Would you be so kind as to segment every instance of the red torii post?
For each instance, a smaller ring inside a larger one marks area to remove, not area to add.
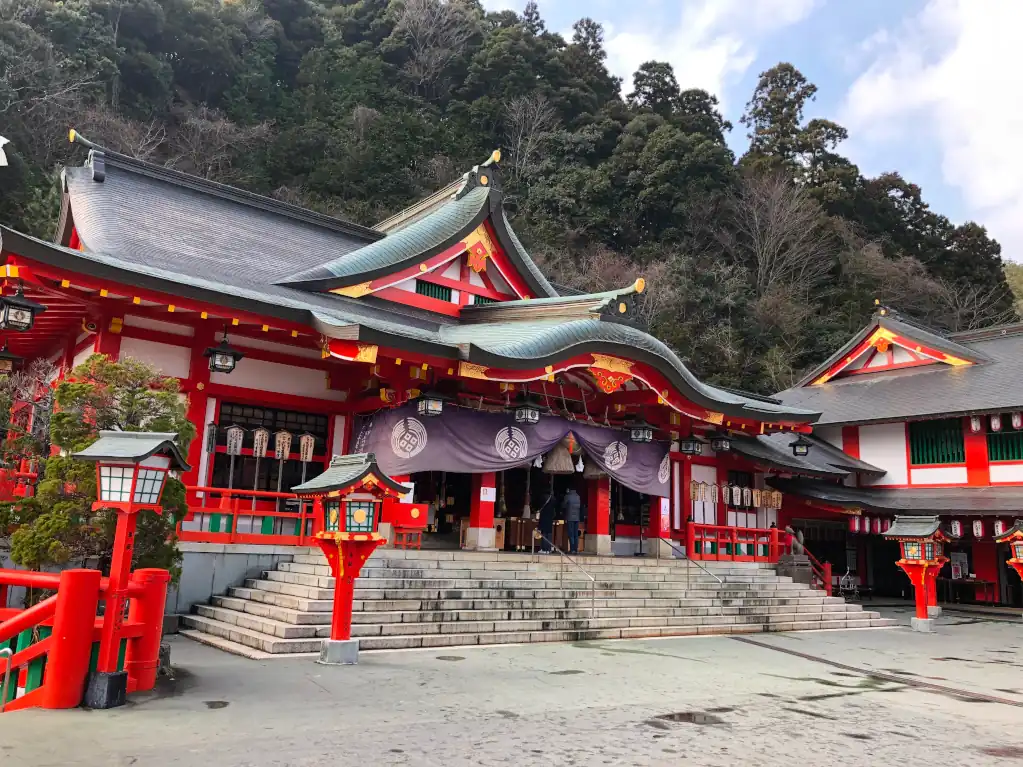
[[[354,586],[364,564],[376,549],[387,541],[379,532],[382,500],[389,497],[396,498],[407,494],[411,489],[396,482],[378,468],[374,453],[334,456],[329,467],[323,474],[291,489],[302,499],[313,501],[315,512],[323,516],[315,525],[322,528],[313,536],[327,559],[335,585],[330,639],[323,641],[319,662],[331,665],[350,665],[358,662],[358,639],[351,638]]]

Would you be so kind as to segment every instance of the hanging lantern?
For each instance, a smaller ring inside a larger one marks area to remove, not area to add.
[[[882,534],[887,533],[891,526],[892,522],[890,518],[884,518],[882,521],[882,528],[881,530]]]
[[[19,286],[15,295],[0,298],[0,329],[9,329],[22,332],[32,329],[36,315],[46,311],[46,306],[24,298],[23,289]]]
[[[984,522],[980,519],[975,519],[972,524],[972,531],[975,538],[979,539],[984,537]]]
[[[638,443],[650,443],[653,439],[654,431],[654,427],[640,418],[638,418],[630,422],[629,427],[631,441]]]
[[[790,446],[792,450],[793,455],[797,457],[806,457],[809,453],[811,447],[813,447],[813,443],[806,439],[803,435],[799,435],[796,441],[792,442]]]
[[[704,442],[693,434],[679,440],[679,451],[686,455],[698,455],[702,454],[702,449]]]
[[[513,412],[516,423],[533,424],[537,423],[542,415],[549,414],[550,409],[543,405],[527,391],[522,393],[511,403],[507,409]]]
[[[998,519],[993,522],[993,534],[996,538],[1002,535],[1006,532],[1007,527],[1006,523],[1002,519]]]
[[[730,451],[731,447],[731,438],[726,432],[716,432],[711,435],[710,442],[712,450],[716,453]]]
[[[1023,428],[1023,413],[1016,411],[1011,413],[1011,423],[1013,428],[1017,430]]]
[[[417,411],[419,415],[429,417],[437,416],[443,413],[444,403],[452,401],[451,397],[432,390],[422,393],[418,399],[417,404]]]
[[[244,429],[236,425],[232,425],[226,430],[227,450],[227,454],[233,456],[237,456],[241,454],[242,444],[244,436]]]
[[[980,433],[982,429],[982,421],[980,416],[970,416],[970,429],[972,433]]]
[[[13,372],[15,367],[23,358],[8,351],[8,347],[6,339],[3,346],[0,350],[0,375],[5,375]]]
[[[861,528],[860,532],[868,535],[871,531],[871,518],[866,516],[861,518]]]
[[[275,433],[275,459],[280,461],[288,459],[291,449],[292,437],[291,433],[285,430],[280,430]]]
[[[227,332],[225,328],[222,340],[217,346],[207,348],[203,356],[209,359],[209,372],[229,374],[236,368],[237,362],[245,356],[242,352],[233,347],[229,344]]]
[[[253,430],[253,456],[259,459],[265,458],[267,452],[270,434],[268,430],[262,427]]]
[[[872,533],[877,535],[881,534],[881,517],[874,517],[871,522],[871,527]]]
[[[955,519],[950,522],[950,530],[953,536],[960,537],[962,536],[963,529],[962,522],[959,520]]]
[[[861,528],[861,518],[857,516],[850,516],[848,522],[849,532],[854,533],[859,533]]]
[[[990,426],[992,432],[1000,432],[1002,424],[1000,414],[992,414],[990,417]]]

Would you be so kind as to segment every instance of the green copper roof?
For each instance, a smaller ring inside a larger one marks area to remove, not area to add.
[[[293,487],[292,491],[299,494],[317,494],[338,491],[344,491],[358,484],[365,477],[372,474],[386,487],[398,494],[407,494],[411,489],[394,481],[380,470],[373,453],[362,453],[334,457],[329,466],[323,473],[304,483]]]
[[[381,239],[326,263],[281,280],[278,284],[324,289],[336,288],[381,276],[407,267],[439,253],[458,242],[470,230],[481,223],[489,211],[488,201],[491,191],[488,187],[479,187],[470,191],[461,198],[447,203],[436,211]]]
[[[167,454],[171,459],[171,469],[187,471],[191,468],[180,453],[174,441],[177,435],[173,433],[99,431],[99,439],[83,450],[76,453],[72,457],[88,461],[125,461],[140,462],[158,453]]]

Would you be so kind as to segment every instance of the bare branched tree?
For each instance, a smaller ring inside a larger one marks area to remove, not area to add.
[[[359,143],[364,141],[368,134],[369,129],[377,120],[380,116],[380,112],[374,108],[361,105],[357,105],[353,110],[351,114],[353,135]]]
[[[458,0],[406,0],[399,14],[394,31],[394,36],[407,38],[410,48],[410,56],[405,65],[405,69],[415,84],[418,92],[435,94],[444,90],[444,73],[449,64],[464,52],[469,41],[476,29],[476,14],[469,3]]]
[[[504,108],[505,141],[512,178],[519,179],[530,176],[544,160],[544,148],[551,133],[557,129],[559,121],[555,110],[544,94],[535,92],[511,100]]]
[[[119,115],[110,108],[97,106],[85,110],[75,123],[84,136],[100,138],[104,146],[143,161],[148,161],[154,158],[166,139],[166,130],[159,120],[154,119],[147,122],[137,122]]]
[[[1015,308],[1000,308],[1005,306],[1003,291],[998,287],[986,289],[963,283],[957,283],[939,279],[937,295],[939,303],[945,310],[942,324],[952,331],[970,330],[1007,323],[1015,321]]]
[[[777,291],[783,286],[804,296],[827,276],[833,265],[833,244],[822,226],[823,215],[818,205],[808,193],[779,174],[744,177],[728,208],[729,226],[720,228],[719,237],[722,246],[735,262],[746,266],[750,271],[756,296],[763,296]]]
[[[265,143],[273,133],[272,126],[266,122],[244,126],[233,122],[216,110],[202,106],[187,111],[179,120],[177,126],[168,137],[171,158],[167,164],[180,170],[209,179],[225,182],[233,179],[232,169],[235,159],[247,151]]]

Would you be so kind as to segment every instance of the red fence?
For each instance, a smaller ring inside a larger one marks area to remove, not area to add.
[[[0,649],[9,648],[14,654],[8,659],[0,658],[0,681],[10,667],[11,682],[5,700],[0,699],[0,711],[39,707],[53,709],[72,708],[81,704],[87,675],[94,666],[98,653],[102,617],[97,616],[99,601],[108,599],[109,582],[96,570],[72,569],[57,574],[0,569]],[[120,668],[127,672],[128,693],[152,689],[155,684],[159,663],[159,651],[169,574],[166,570],[142,569],[134,572],[129,583],[127,617],[117,638],[120,648]],[[27,610],[6,607],[8,588],[12,586],[50,590],[57,592]]]
[[[186,486],[187,497],[198,502],[189,504],[186,519],[178,525],[178,538],[183,541],[207,543],[249,543],[273,545],[309,545],[311,536],[322,523],[313,512],[313,502],[300,500],[292,493],[283,493],[198,486]]]
[[[788,553],[789,548],[786,535],[776,528],[765,529],[710,525],[688,522],[686,530],[687,556],[696,560],[759,562],[776,562],[781,554]]]

